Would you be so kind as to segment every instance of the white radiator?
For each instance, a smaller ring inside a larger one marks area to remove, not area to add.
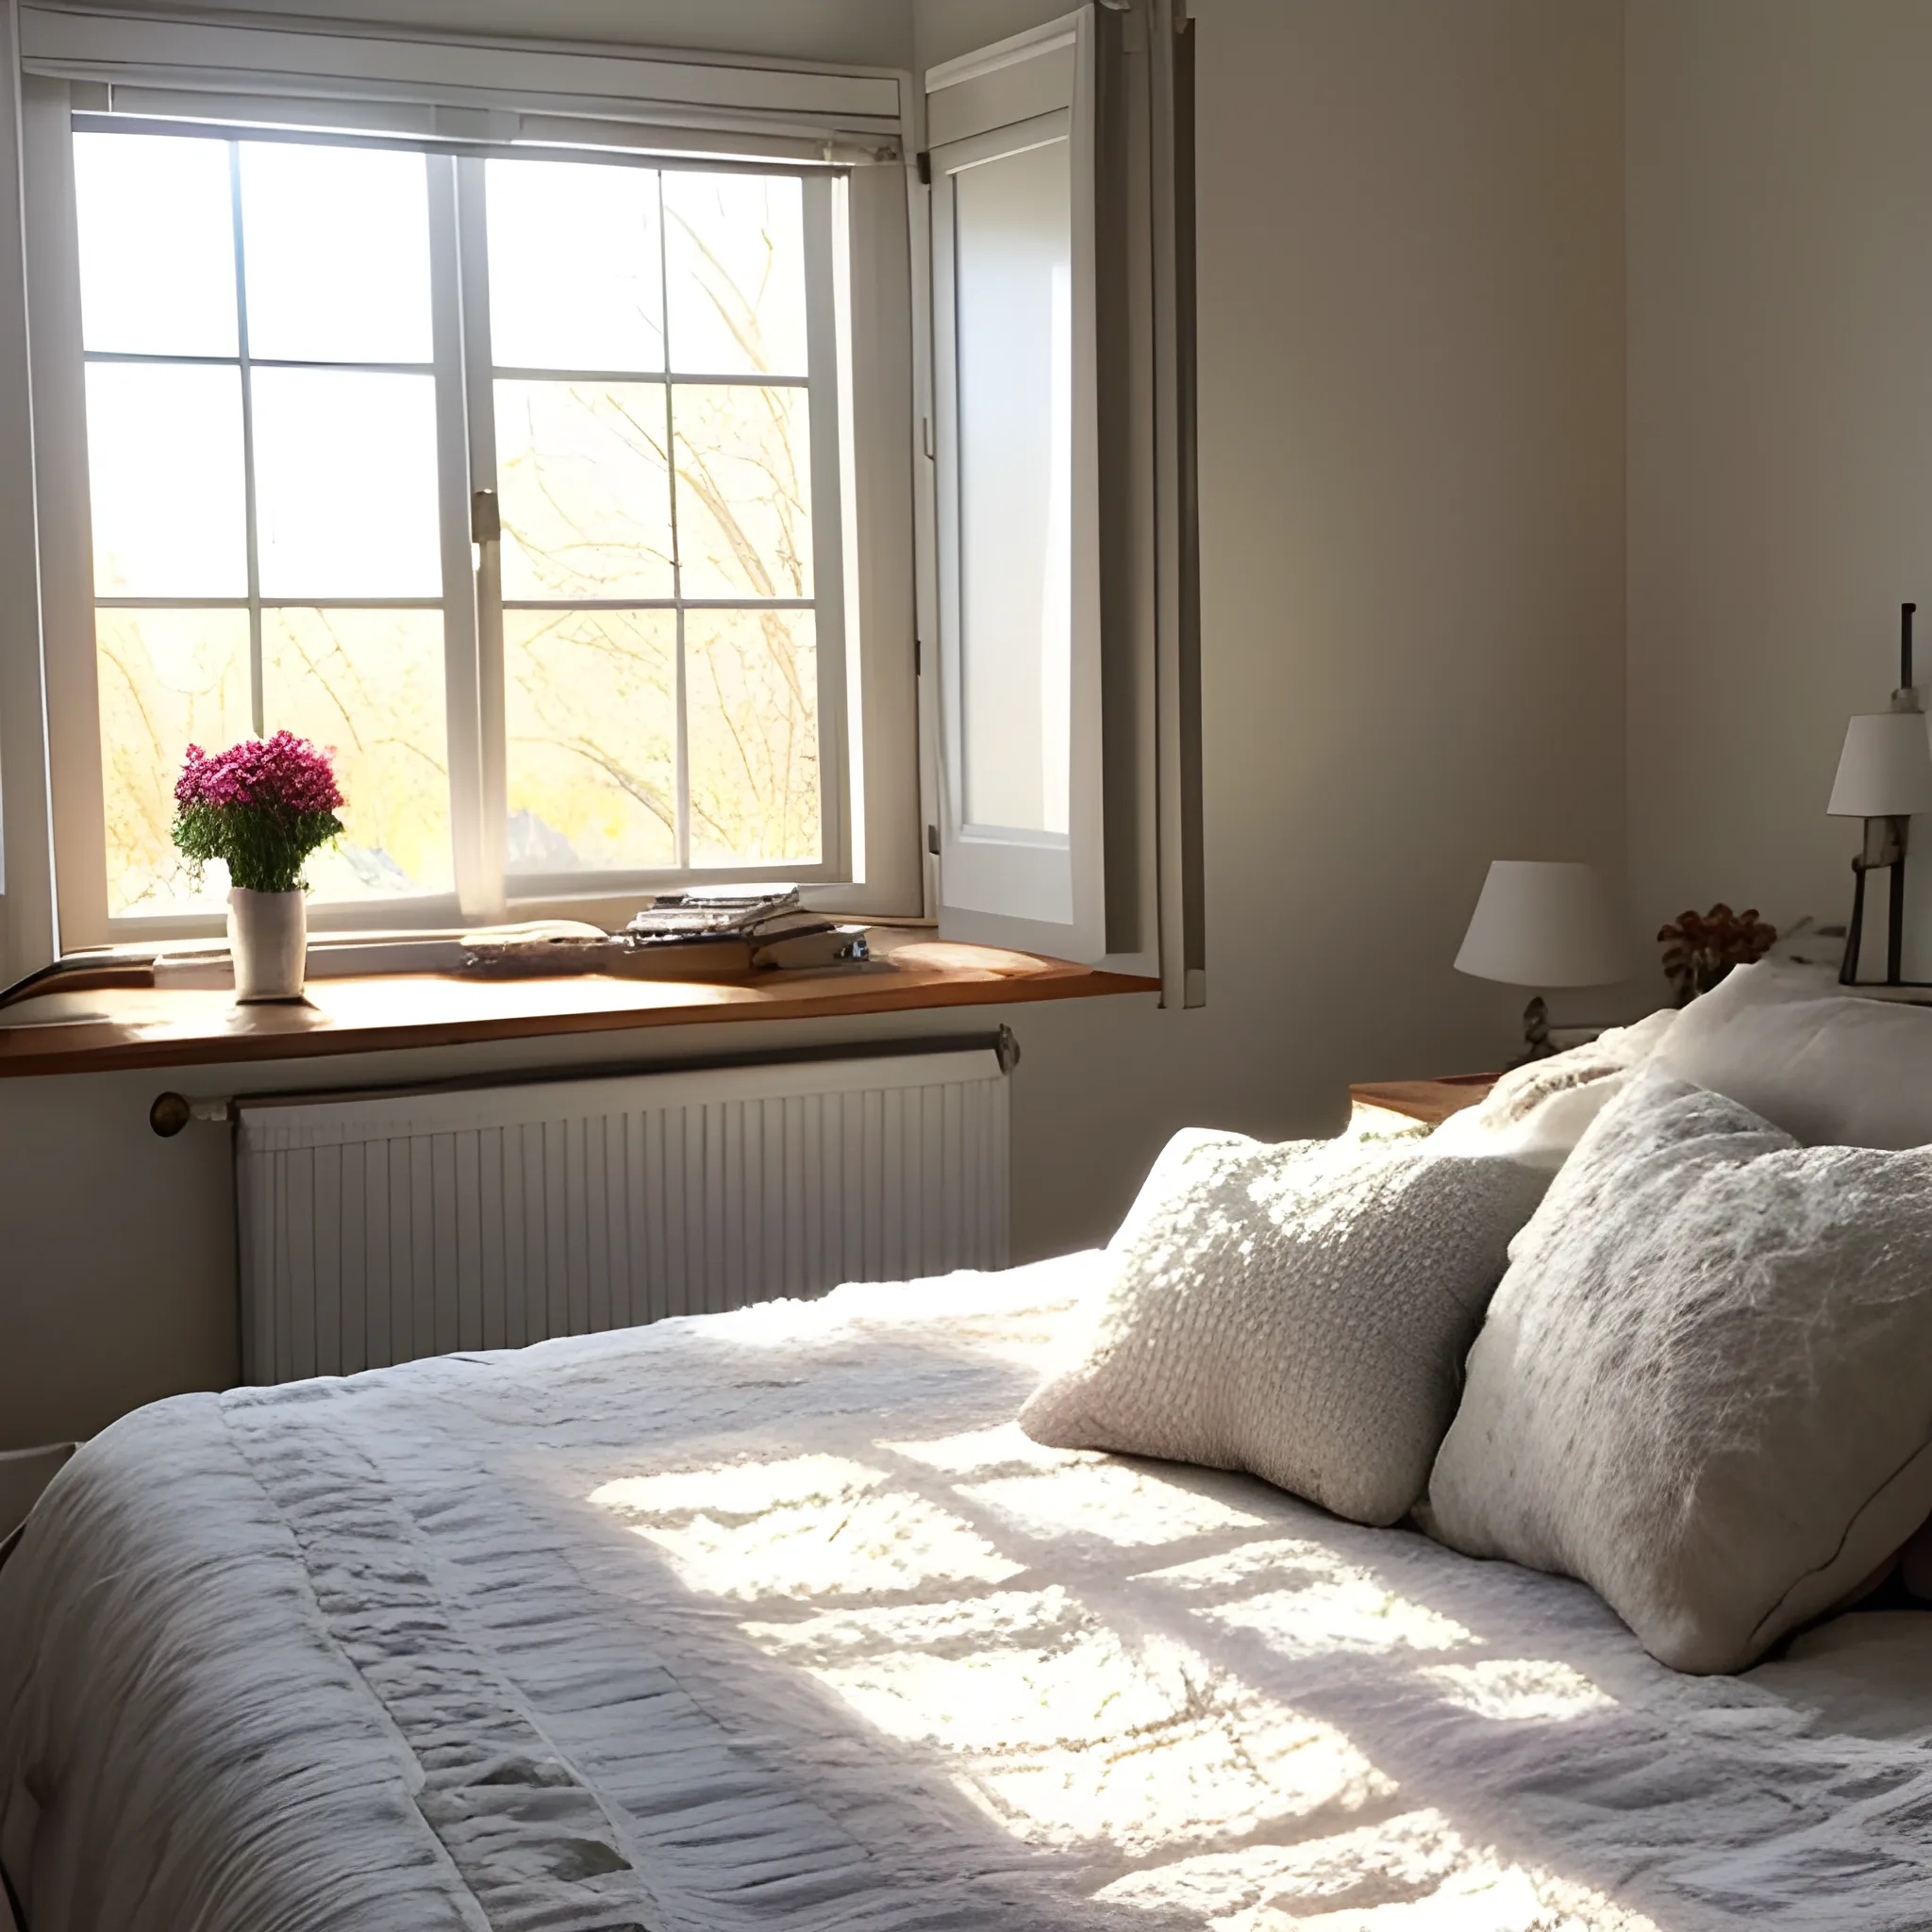
[[[845,1280],[886,1280],[1008,1263],[1009,1101],[999,1052],[986,1049],[643,1074],[369,1098],[239,1104],[236,1145],[245,1377],[258,1384],[347,1373],[456,1349],[494,1348],[826,1290]]]

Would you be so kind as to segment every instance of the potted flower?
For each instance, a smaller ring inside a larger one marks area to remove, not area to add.
[[[238,1002],[299,999],[306,974],[306,884],[301,874],[308,857],[345,829],[335,812],[343,803],[327,753],[284,730],[266,740],[251,739],[211,757],[191,743],[175,791],[177,811],[172,834],[198,886],[207,862],[219,858],[227,865],[231,882],[227,925]]]

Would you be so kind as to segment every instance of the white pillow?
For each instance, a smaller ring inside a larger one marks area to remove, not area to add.
[[[1657,1066],[1739,1101],[1807,1145],[1839,1144],[1898,1149],[1932,1143],[1932,1009],[1840,993],[1835,982],[1815,970],[1767,961],[1738,970],[1685,1009],[1656,1053]]]
[[[1191,1128],[1169,1142],[1108,1251],[1108,1278],[1077,1360],[1044,1382],[1021,1411],[1020,1425],[1038,1441],[1057,1447],[1104,1449],[1249,1471],[1343,1515],[1367,1524],[1393,1523],[1415,1504],[1455,1406],[1462,1359],[1505,1264],[1507,1243],[1539,1200],[1547,1176],[1507,1160],[1431,1158],[1426,1142],[1355,1141],[1261,1143],[1238,1135]]]
[[[1556,1171],[1603,1108],[1656,1051],[1677,1019],[1677,1010],[1666,1008],[1629,1026],[1607,1029],[1591,1041],[1516,1067],[1503,1074],[1481,1103],[1450,1117],[1437,1129],[1432,1145],[1437,1152],[1511,1158]]]
[[[1592,1586],[1660,1661],[1689,1672],[1741,1670],[1784,1634],[1838,1603],[1899,1548],[1932,1509],[1932,1153],[1804,1147],[1731,1099],[1689,1086],[1652,1067],[1599,1116],[1513,1245],[1511,1264],[1468,1360],[1466,1390],[1431,1474],[1424,1525],[1455,1549],[1578,1577]]]

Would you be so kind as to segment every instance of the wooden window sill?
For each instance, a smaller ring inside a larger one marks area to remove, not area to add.
[[[228,991],[119,990],[58,994],[22,1002],[0,1012],[0,1077],[284,1059],[685,1024],[820,1018],[1159,991],[1158,979],[1116,974],[1047,958],[917,938],[900,940],[875,927],[871,964],[817,971],[775,971],[719,981],[619,979],[594,975],[493,981],[425,974],[317,980],[302,1003],[239,1007]]]

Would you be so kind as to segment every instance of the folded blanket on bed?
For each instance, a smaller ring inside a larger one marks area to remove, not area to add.
[[[1249,1477],[1035,1446],[1011,1421],[1092,1274],[1089,1258],[1009,1273],[862,1290],[499,1355],[425,1361],[360,1377],[158,1404],[97,1438],[57,1479],[0,1576],[0,1854],[40,1932],[302,1932],[321,1927],[572,1932],[1058,1932],[1062,1929],[1364,1932],[1696,1932],[1724,1925],[1917,1932],[1932,1922],[1932,1631],[1911,1615],[1849,1618],[1740,1680],[1665,1672],[1582,1586],[1453,1555],[1411,1533],[1346,1525]]]

